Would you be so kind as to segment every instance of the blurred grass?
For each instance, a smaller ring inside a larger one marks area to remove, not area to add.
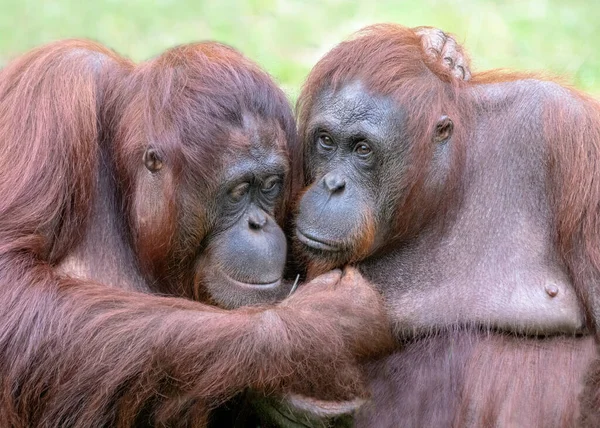
[[[292,99],[296,97],[303,79],[319,57],[354,31],[368,24],[378,22],[395,22],[410,26],[425,25],[436,26],[455,34],[472,55],[474,69],[504,67],[525,70],[544,70],[560,76],[588,92],[600,97],[600,2],[593,0],[533,0],[527,1],[501,0],[374,0],[356,1],[324,0],[131,0],[127,1],[43,0],[0,0],[0,66],[16,55],[37,45],[61,38],[84,37],[95,39],[137,61],[151,57],[174,45],[197,40],[214,39],[233,45],[267,69],[280,83]]]

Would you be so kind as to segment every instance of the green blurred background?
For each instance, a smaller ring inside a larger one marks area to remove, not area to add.
[[[151,57],[174,45],[196,40],[215,39],[233,45],[261,64],[278,80],[290,97],[294,99],[303,80],[318,58],[334,45],[361,27],[374,22],[395,22],[410,26],[425,25],[436,26],[456,34],[459,42],[463,43],[471,54],[475,70],[503,67],[525,70],[544,70],[560,76],[588,92],[600,97],[600,53],[597,45],[600,41],[600,0],[533,0],[529,1],[457,0],[380,0],[358,1],[322,0],[164,0],[96,1],[74,0],[0,0],[0,66],[27,49],[52,40],[70,37],[85,37],[95,39],[137,61]]]

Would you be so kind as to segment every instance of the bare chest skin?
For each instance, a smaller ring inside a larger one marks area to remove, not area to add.
[[[559,259],[553,243],[553,211],[547,196],[547,163],[546,144],[541,126],[542,111],[536,81],[513,84],[513,93],[507,97],[497,85],[490,85],[479,92],[478,123],[468,143],[466,166],[464,173],[465,199],[454,221],[446,227],[440,238],[438,229],[431,231],[425,230],[413,241],[383,257],[361,263],[361,271],[382,290],[390,307],[396,329],[402,335],[420,334],[443,326],[470,325],[536,335],[581,333],[584,329],[585,320],[573,287]]]

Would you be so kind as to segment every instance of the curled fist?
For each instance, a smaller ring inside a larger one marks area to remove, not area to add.
[[[319,367],[322,377],[331,377],[330,385],[347,383],[340,377],[344,372],[352,373],[361,388],[353,387],[357,394],[350,398],[347,394],[330,396],[325,400],[292,390],[288,394],[280,396],[265,396],[253,393],[250,400],[256,413],[260,417],[262,426],[285,428],[297,428],[301,427],[322,428],[334,427],[339,428],[352,427],[353,413],[365,403],[367,387],[364,382],[361,363],[391,350],[395,344],[391,332],[385,308],[381,297],[355,268],[347,267],[343,271],[335,270],[317,277],[303,286],[281,305],[291,308],[302,308],[312,314],[326,314],[329,320],[335,319],[336,331],[343,336],[333,337],[329,340],[343,343],[350,354],[350,359],[342,358],[335,367]],[[344,367],[343,360],[352,367]]]

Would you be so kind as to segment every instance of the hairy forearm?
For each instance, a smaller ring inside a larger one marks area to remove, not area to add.
[[[336,323],[314,309],[315,299],[299,297],[275,307],[251,307],[228,311],[186,300],[134,293],[69,278],[58,277],[48,266],[12,260],[0,266],[0,295],[5,303],[0,310],[0,320],[5,326],[0,341],[0,369],[5,407],[0,407],[5,420],[34,425],[42,423],[60,424],[66,416],[76,426],[94,426],[117,423],[126,426],[134,421],[150,402],[156,419],[167,421],[177,419],[194,407],[212,408],[248,387],[265,391],[310,393],[318,390],[337,397],[349,397],[363,392],[361,377]]]

